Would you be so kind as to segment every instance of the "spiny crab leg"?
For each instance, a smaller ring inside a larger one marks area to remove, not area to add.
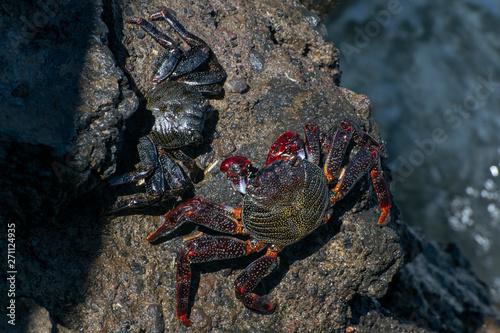
[[[252,239],[244,241],[230,236],[203,236],[187,242],[185,247],[179,254],[177,258],[177,270],[176,274],[177,288],[177,318],[186,326],[190,326],[191,322],[187,317],[189,298],[191,283],[191,263],[200,263],[218,260],[238,258],[246,256],[251,253],[260,251],[267,245],[263,242]],[[246,295],[246,289],[251,290],[267,272],[270,265],[266,263],[265,267],[259,264],[254,265],[254,272],[250,271],[250,279],[243,279],[244,284],[243,291],[236,286],[235,289],[236,295]],[[248,303],[256,305],[252,307],[260,311],[262,306],[265,311],[267,302],[259,300],[265,298],[254,294],[258,300],[257,304],[250,302]],[[266,308],[272,309],[271,305]],[[248,267],[243,274],[248,271]]]
[[[210,49],[205,41],[189,32],[166,10],[161,11],[151,15],[149,19],[154,20],[163,18],[179,35],[191,48],[186,52],[186,56],[178,63],[172,76],[180,76],[192,72],[193,68],[197,68],[209,58],[210,53]]]
[[[209,51],[208,45],[200,38],[187,31],[166,9],[161,11],[150,15],[150,20],[154,20],[163,18],[182,38],[187,44],[192,45],[199,45],[207,48],[207,55]]]
[[[234,189],[242,194],[246,194],[246,188],[248,183],[248,179],[249,169],[251,165],[251,161],[243,156],[235,155],[237,156],[230,157],[224,160],[221,164],[220,171],[225,172]]]
[[[380,160],[378,149],[378,147],[372,146],[365,146],[348,165],[334,189],[333,190],[332,204],[336,201],[342,199],[353,187],[359,179],[369,171],[379,203],[379,206],[382,211],[381,215],[378,221],[377,225],[381,225],[384,221],[390,208],[390,197],[387,185],[381,173]]]
[[[327,177],[329,183],[335,178],[339,176],[340,168],[344,159],[348,146],[354,136],[354,132],[353,128],[348,121],[343,121],[339,126],[334,135],[330,143],[327,143],[328,151],[324,167],[324,172]]]
[[[382,172],[380,165],[380,161],[378,161],[372,169],[370,173],[375,192],[376,192],[380,208],[382,212],[378,221],[377,225],[381,225],[384,221],[387,216],[391,206],[390,197],[389,191],[386,183],[383,177]]]
[[[276,307],[276,302],[272,302],[262,296],[261,296],[251,292],[256,287],[260,280],[268,274],[273,264],[276,260],[277,255],[282,248],[271,244],[265,255],[257,259],[248,266],[238,277],[235,281],[235,289],[236,297],[245,305],[250,308],[265,312],[271,311]]]
[[[169,77],[173,72],[179,61],[181,53],[179,48],[176,42],[168,36],[160,31],[148,21],[142,18],[131,18],[125,22],[139,25],[142,29],[152,37],[167,50],[163,55],[153,75],[152,80],[153,84],[157,84],[160,83]]]
[[[318,128],[309,122],[304,126],[305,140],[305,145],[307,153],[307,159],[314,164],[319,165],[320,161],[320,134]]]
[[[120,185],[135,182],[137,182],[146,178],[150,176],[155,171],[156,167],[151,164],[144,169],[135,171],[118,176],[114,177],[107,182],[112,186]]]
[[[185,222],[188,221],[207,227],[213,230],[228,234],[247,234],[242,230],[241,217],[241,207],[233,207],[216,204],[207,200],[200,198],[191,198],[178,206],[165,215],[165,223],[146,239],[150,242],[154,242],[159,238],[167,235],[176,229]]]
[[[154,203],[161,201],[161,196],[157,195],[151,195],[146,194],[134,196],[130,198],[121,198],[117,200],[114,204],[104,212],[108,214],[113,214],[131,208],[141,208],[149,206]],[[169,192],[171,191],[166,191]]]

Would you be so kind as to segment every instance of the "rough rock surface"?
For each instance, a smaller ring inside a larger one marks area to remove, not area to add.
[[[113,218],[99,214],[121,191],[104,186],[104,179],[118,169],[118,173],[132,170],[137,159],[136,144],[144,126],[144,94],[149,88],[150,70],[163,49],[136,27],[124,23],[128,17],[146,16],[168,5],[182,24],[209,44],[228,73],[224,98],[210,101],[214,109],[206,124],[204,145],[187,151],[206,166],[233,154],[246,155],[258,166],[263,164],[269,146],[283,131],[301,131],[302,125],[311,120],[325,129],[341,118],[356,118],[372,136],[381,141],[370,115],[371,107],[368,98],[339,87],[338,51],[321,37],[324,30],[313,15],[297,1],[270,0],[233,2],[229,0],[199,1],[86,1],[54,0],[29,6],[10,1],[0,7],[2,29],[7,32],[2,43],[18,43],[0,62],[6,74],[2,81],[2,144],[2,178],[6,221],[16,221],[17,243],[17,331],[30,331],[33,327],[62,332],[165,332],[190,330],[200,332],[247,332],[372,332],[377,331],[422,332],[428,331],[469,332],[479,329],[484,315],[492,316],[486,289],[476,279],[460,255],[452,251],[447,253],[397,222],[398,212],[394,207],[387,227],[375,227],[380,212],[368,177],[364,178],[345,199],[338,203],[331,221],[297,244],[287,247],[280,255],[280,265],[259,284],[256,291],[278,301],[278,308],[270,315],[249,310],[234,298],[233,280],[257,256],[236,260],[194,265],[191,309],[192,329],[185,329],[175,317],[175,257],[183,246],[182,237],[198,231],[193,225],[184,225],[173,235],[151,246],[144,238],[162,223],[161,217],[175,202]],[[215,167],[195,185],[196,195],[221,203],[237,205],[242,201]],[[459,271],[455,286],[465,296],[460,301],[446,296],[445,283],[422,283],[418,281],[443,281],[441,275],[452,276]],[[441,328],[436,307],[452,311]],[[447,268],[427,270],[441,255]],[[172,37],[176,35],[161,21],[154,23]],[[31,22],[36,31],[31,35],[21,33]],[[428,300],[425,288],[436,288],[433,300]],[[465,320],[463,313],[474,315],[478,320]],[[425,248],[433,249],[437,255],[426,255]],[[0,328],[13,329],[2,319]],[[3,258],[6,247],[1,239]]]
[[[73,199],[95,187],[102,177],[106,177],[115,172],[117,147],[121,141],[120,132],[124,120],[134,112],[138,104],[138,98],[126,86],[127,80],[123,73],[116,65],[112,53],[106,45],[108,28],[99,18],[103,9],[101,2],[81,2],[65,0],[35,2],[4,1],[0,6],[0,70],[2,74],[0,81],[0,153],[2,157],[0,164],[2,172],[0,192],[4,198],[0,204],[8,217],[18,223],[18,229],[55,219],[61,205],[67,205]]]

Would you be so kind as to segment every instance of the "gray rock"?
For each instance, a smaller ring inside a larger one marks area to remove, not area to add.
[[[3,200],[2,204],[10,217],[23,223],[35,224],[45,219],[53,220],[60,207],[95,187],[102,177],[107,177],[116,170],[116,153],[120,144],[120,133],[123,122],[137,107],[137,98],[127,87],[127,79],[116,65],[111,52],[107,46],[107,26],[100,20],[102,2],[84,2],[61,0],[29,4],[25,2],[9,1],[1,5],[0,22],[3,32],[0,38],[0,51],[2,74],[0,81],[0,132],[1,152],[5,157],[0,162]]]
[[[3,203],[6,220],[16,222],[17,291],[43,311],[19,312],[20,324],[27,317],[49,323],[59,331],[166,332],[185,330],[175,316],[175,258],[183,246],[182,237],[198,231],[193,225],[186,225],[157,244],[151,245],[144,238],[162,223],[161,217],[175,202],[112,218],[100,216],[114,192],[103,181],[118,170],[132,171],[137,160],[136,141],[142,134],[145,96],[156,57],[164,50],[148,36],[140,38],[137,27],[124,24],[127,17],[146,16],[168,5],[187,29],[207,41],[230,77],[243,78],[248,90],[227,81],[225,98],[210,101],[214,110],[206,122],[204,145],[187,150],[205,164],[216,163],[231,154],[247,155],[257,166],[263,165],[269,145],[284,131],[301,131],[306,121],[314,121],[325,130],[344,117],[355,119],[381,143],[376,124],[370,118],[371,105],[367,97],[339,87],[338,51],[321,37],[315,17],[296,0],[245,1],[237,3],[227,0],[188,2],[179,0],[161,1],[99,1],[82,2],[58,0],[50,9],[9,2],[0,8],[2,26],[6,31],[3,45],[17,41],[16,52],[4,53],[0,64],[7,74],[1,80],[3,122],[0,139]],[[337,204],[331,220],[303,240],[282,250],[279,266],[258,285],[257,291],[279,302],[274,314],[262,314],[249,310],[234,298],[233,280],[256,257],[194,265],[191,314],[195,331],[233,332],[236,326],[243,332],[363,332],[376,331],[423,332],[427,330],[472,332],[479,327],[480,321],[465,319],[464,313],[482,317],[490,314],[487,293],[455,250],[446,252],[398,222],[397,207],[392,210],[388,227],[375,227],[380,211],[368,177],[363,178],[346,198]],[[216,167],[194,186],[196,195],[224,204],[239,205],[242,201]],[[426,311],[438,305],[449,311],[440,328],[437,313]],[[36,32],[28,37],[20,34],[31,21]],[[265,60],[257,71],[252,54],[259,54]],[[170,36],[177,38],[160,20],[154,23]],[[459,294],[446,289],[450,276],[455,276],[452,286]],[[46,20],[35,26],[35,16],[45,13]],[[423,288],[435,291],[432,301]],[[423,323],[419,320],[430,314],[431,322]],[[1,246],[3,258],[7,247]]]
[[[387,294],[381,299],[381,305],[401,318],[405,318],[419,326],[436,332],[470,332],[481,327],[488,318],[495,318],[495,314],[486,285],[479,280],[472,271],[470,264],[456,245],[443,246],[430,239],[421,231],[413,229],[402,223],[398,223],[398,233],[403,236],[403,245],[406,250],[406,258],[407,262],[400,271],[396,274]]]

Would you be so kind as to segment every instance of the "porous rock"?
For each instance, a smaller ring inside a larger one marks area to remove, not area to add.
[[[3,154],[15,157],[18,161],[8,169],[11,174],[22,173],[27,179],[21,189],[29,196],[29,214],[49,215],[51,222],[30,225],[19,240],[19,291],[39,308],[48,310],[24,315],[48,314],[58,331],[163,332],[186,330],[175,317],[175,258],[183,246],[182,237],[198,231],[191,225],[183,226],[172,235],[152,245],[144,239],[162,223],[161,217],[175,202],[109,219],[100,214],[111,192],[100,179],[108,179],[115,169],[133,171],[135,144],[143,125],[144,101],[155,60],[163,49],[136,26],[124,24],[128,17],[144,17],[167,6],[187,29],[207,41],[228,74],[223,98],[210,101],[213,108],[204,132],[205,144],[188,152],[208,163],[218,163],[230,154],[246,155],[258,166],[263,165],[268,147],[283,131],[301,132],[304,124],[310,120],[326,130],[339,119],[354,118],[375,138],[383,143],[370,116],[371,106],[367,97],[339,87],[338,51],[332,44],[324,42],[322,26],[300,2],[292,0],[240,1],[148,1],[94,0],[85,5],[75,1],[54,0],[59,11],[36,35],[26,39],[32,44],[41,39],[36,50],[47,52],[59,47],[51,38],[87,46],[73,49],[83,53],[73,61],[47,57],[45,63],[60,61],[49,73],[58,76],[72,68],[76,73],[67,95],[59,94],[62,105],[54,110],[61,120],[48,125],[40,135],[22,127],[19,118],[10,120],[19,133],[3,131]],[[346,198],[337,203],[331,220],[303,240],[284,249],[278,267],[259,284],[256,291],[279,302],[273,314],[262,314],[245,308],[234,296],[233,281],[256,256],[236,260],[194,265],[191,311],[194,332],[233,332],[236,326],[241,332],[363,332],[390,329],[401,332],[422,332],[435,328],[415,320],[387,300],[399,290],[392,285],[395,275],[415,287],[409,275],[423,274],[419,269],[403,268],[412,274],[398,273],[405,257],[408,266],[423,248],[414,234],[400,227],[397,208],[393,208],[387,227],[374,226],[380,213],[369,179],[365,176]],[[242,197],[231,189],[224,176],[214,167],[195,187],[196,195],[224,204],[239,205]],[[2,18],[13,31],[22,31],[20,16],[28,11],[13,2],[2,8]],[[19,99],[43,93],[32,84],[9,84],[7,100],[25,106]],[[15,217],[27,213],[21,206],[24,199],[18,193],[6,191],[6,197]],[[60,181],[50,162],[53,156],[65,168]],[[476,312],[482,316],[489,305],[487,297],[466,301],[487,303]],[[29,103],[50,109],[48,99],[40,97]],[[154,23],[169,35],[179,39],[162,21]],[[59,131],[57,127],[66,122],[75,126]],[[422,296],[409,305],[416,312]],[[74,98],[78,103],[68,103],[65,98]],[[39,200],[45,195],[55,202]]]

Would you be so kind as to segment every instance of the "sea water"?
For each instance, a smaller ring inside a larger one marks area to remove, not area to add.
[[[500,0],[458,0],[453,2],[380,0],[344,0],[325,21],[328,28],[328,40],[333,41],[340,51],[342,76],[341,85],[369,97],[373,104],[373,117],[379,125],[389,157],[387,161],[393,175],[391,189],[402,212],[402,220],[413,226],[419,226],[434,238],[444,243],[456,242],[470,260],[477,275],[489,285],[496,300],[500,300]]]

